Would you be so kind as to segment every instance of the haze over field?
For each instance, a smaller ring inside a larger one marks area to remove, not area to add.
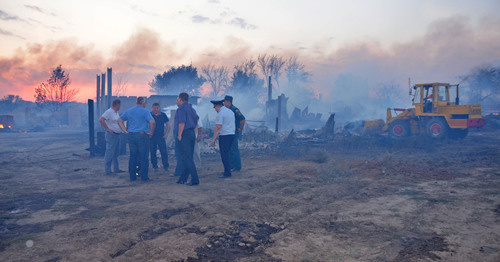
[[[392,98],[394,105],[408,105],[408,77],[413,83],[438,81],[458,83],[460,77],[478,66],[498,65],[500,60],[500,18],[495,12],[500,9],[499,1],[348,1],[223,1],[89,1],[12,1],[0,0],[0,38],[2,45],[0,52],[0,96],[19,94],[24,100],[33,100],[34,88],[49,77],[51,70],[60,64],[70,73],[73,85],[79,87],[78,102],[95,97],[95,75],[105,71],[106,67],[113,67],[115,86],[118,81],[127,83],[126,95],[150,95],[148,82],[171,67],[192,64],[199,68],[210,63],[231,68],[249,58],[256,59],[259,54],[274,54],[286,57],[297,56],[311,76],[306,93],[286,89],[284,84],[274,94],[283,92],[290,96],[290,103],[302,107],[309,105],[313,109],[324,113],[342,106],[369,100],[377,101],[376,90],[383,86],[394,86]]]
[[[20,261],[500,261],[500,0],[73,0],[0,0],[0,262]],[[211,100],[231,100],[245,118],[240,132],[230,135],[240,118],[238,111],[220,111]],[[179,111],[176,101],[180,92],[186,92],[198,118],[195,138],[190,105]],[[137,96],[148,96],[145,108],[136,109]],[[414,105],[410,99],[413,84],[416,88]],[[157,113],[156,102],[169,121]],[[269,75],[273,90],[268,93]]]

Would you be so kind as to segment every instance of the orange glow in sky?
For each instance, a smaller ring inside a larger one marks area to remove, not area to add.
[[[307,88],[326,99],[342,98],[346,90],[338,82],[343,79],[357,79],[348,83],[369,90],[385,83],[394,83],[406,90],[409,76],[415,82],[457,82],[459,76],[480,65],[500,63],[500,20],[496,12],[500,9],[500,1],[490,0],[480,1],[452,0],[434,1],[429,0],[333,1],[312,0],[308,1],[232,1],[204,0],[182,1],[54,1],[0,1],[1,20],[0,39],[2,46],[0,53],[0,97],[14,93],[26,100],[34,100],[34,88],[49,78],[51,70],[61,64],[72,78],[72,85],[80,89],[77,100],[81,102],[95,98],[96,75],[106,71],[107,67],[113,67],[113,87],[124,86],[122,95],[150,95],[148,82],[171,67],[192,64],[198,68],[209,63],[231,69],[248,58],[256,59],[259,54],[276,54],[284,57],[297,56],[312,76]],[[282,74],[280,89],[287,84]],[[207,90],[205,85],[201,90],[206,95]]]

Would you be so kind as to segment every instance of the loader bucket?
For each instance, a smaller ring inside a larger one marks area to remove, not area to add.
[[[383,119],[376,119],[372,120],[366,120],[365,119],[363,128],[366,134],[367,133],[374,134],[377,133],[381,133],[382,131],[383,126],[384,128],[385,123]]]

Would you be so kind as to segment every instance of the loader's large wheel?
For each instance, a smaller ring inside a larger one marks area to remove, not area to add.
[[[433,138],[442,138],[446,136],[448,132],[448,126],[446,122],[443,119],[439,118],[436,118],[429,120],[427,124],[426,125],[426,131],[429,136]]]
[[[450,138],[458,140],[464,139],[468,134],[468,129],[450,129],[449,136]]]
[[[398,120],[393,121],[389,126],[389,133],[391,137],[400,139],[405,137],[409,136],[410,132],[410,125],[408,121],[398,119]]]

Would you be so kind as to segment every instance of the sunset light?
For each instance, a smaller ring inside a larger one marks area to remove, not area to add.
[[[59,0],[0,0],[0,261],[225,261],[229,262],[274,261],[500,261],[500,0]]]

